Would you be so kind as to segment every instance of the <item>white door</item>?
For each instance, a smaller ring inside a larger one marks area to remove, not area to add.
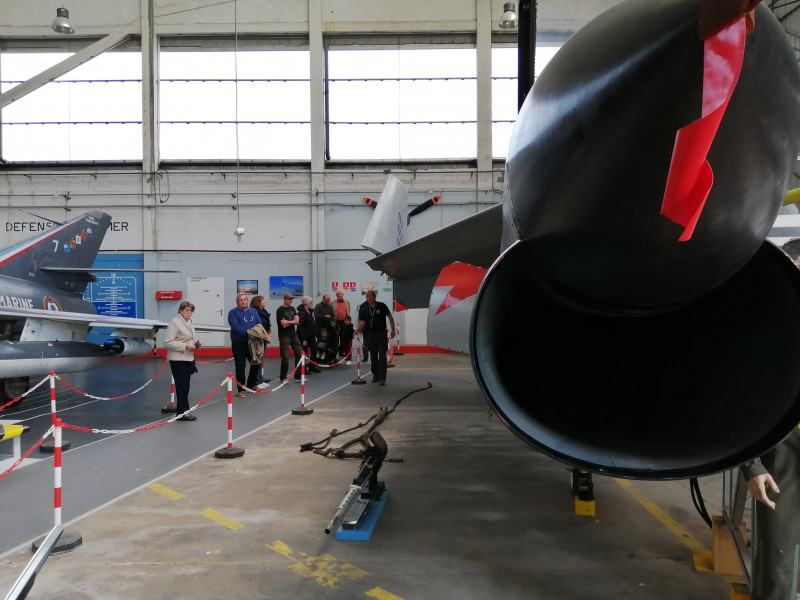
[[[201,278],[187,277],[187,299],[193,303],[196,308],[192,321],[198,324],[227,326],[227,320],[224,302],[224,277],[207,277]],[[197,335],[204,346],[219,347],[229,346],[229,335],[221,332],[204,332]]]

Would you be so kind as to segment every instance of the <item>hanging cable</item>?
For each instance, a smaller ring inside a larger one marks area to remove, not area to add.
[[[234,195],[236,207],[237,219],[237,225],[234,233],[239,243],[244,232],[241,224],[239,192],[240,158],[239,135],[239,86],[238,63],[238,0],[234,0],[234,74],[235,96],[234,124],[235,128],[235,191]]]
[[[710,528],[712,525],[712,520],[707,511],[697,478],[690,478],[690,490],[693,503],[700,516]]]

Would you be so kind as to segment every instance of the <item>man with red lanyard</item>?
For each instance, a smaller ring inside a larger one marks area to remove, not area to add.
[[[393,339],[395,335],[395,324],[392,314],[384,303],[376,301],[376,292],[370,289],[366,294],[366,302],[358,306],[358,324],[357,333],[364,333],[364,344],[370,355],[370,366],[373,377],[372,383],[386,384],[388,341],[386,330],[387,318],[391,324],[390,335]]]

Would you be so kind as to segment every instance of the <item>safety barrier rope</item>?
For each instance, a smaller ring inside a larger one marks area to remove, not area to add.
[[[42,444],[49,435],[54,432],[55,428],[53,425],[43,435],[30,449],[20,456],[20,458],[16,460],[14,464],[1,474],[0,475],[0,480],[4,479],[7,475],[19,465],[25,459],[32,454],[33,451]]]
[[[45,376],[39,383],[32,387],[27,390],[26,392],[5,404],[0,407],[0,411],[8,407],[21,400],[34,391],[40,386],[49,380],[49,376]]]
[[[352,357],[352,350],[338,361],[330,364],[317,363],[304,354],[287,377],[277,387],[267,390],[257,390],[251,389],[234,378],[230,374],[205,397],[185,412],[160,422],[144,426],[125,429],[103,429],[87,427],[61,422],[61,427],[87,433],[107,435],[113,435],[143,432],[159,428],[175,421],[197,409],[205,403],[230,381],[248,392],[262,395],[272,393],[279,390],[288,384],[305,362],[324,368],[331,368],[339,366]],[[153,382],[165,368],[169,361],[165,360],[154,375],[150,377],[146,383],[132,391],[119,396],[107,397],[94,395],[77,388],[53,372],[44,378],[21,395],[4,405],[0,406],[0,411],[23,399],[47,382],[51,384],[51,396],[56,395],[53,386],[55,380],[59,381],[71,390],[82,396],[95,400],[106,401],[112,401],[130,397],[140,392]],[[47,432],[9,468],[0,475],[0,481],[17,467],[55,431],[55,425],[51,425]],[[228,362],[231,358],[216,362]],[[55,419],[55,408],[53,412]]]
[[[243,383],[233,378],[233,381],[238,387],[243,389],[248,392],[261,395],[273,393],[288,385],[302,363],[298,362],[292,371],[288,373],[287,377],[275,388],[268,390],[256,390],[249,388]]]
[[[352,348],[351,351],[344,357],[340,360],[336,362],[332,363],[318,363],[314,361],[314,360],[307,356],[306,359],[308,362],[316,366],[326,368],[333,368],[339,366],[345,362],[345,361],[349,360],[352,354]]]
[[[54,375],[56,379],[72,390],[81,395],[95,400],[108,401],[118,400],[132,396],[141,391],[153,382],[163,370],[170,361],[166,360],[164,362],[155,374],[144,384],[138,388],[126,394],[113,397],[107,397],[95,396],[74,387],[58,375]]]
[[[220,364],[234,360],[232,356],[225,359],[220,360],[216,361],[204,361],[196,360],[197,365],[198,364]]]
[[[150,425],[139,427],[121,430],[100,429],[83,427],[66,423],[62,423],[63,427],[74,430],[88,433],[103,434],[123,434],[147,431],[161,427],[177,420],[182,416],[187,415],[201,406],[222,388],[228,382],[227,376],[221,383],[204,398],[185,412],[174,416],[164,421]]]

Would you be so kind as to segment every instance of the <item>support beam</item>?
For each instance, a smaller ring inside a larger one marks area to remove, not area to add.
[[[111,34],[106,36],[77,52],[72,56],[49,68],[5,93],[0,95],[0,110],[19,99],[101,54],[119,45],[127,40],[131,34],[126,33],[122,34]]]
[[[535,60],[537,29],[537,0],[521,0],[518,17],[518,110],[522,107],[523,103],[534,83],[535,75]]]

